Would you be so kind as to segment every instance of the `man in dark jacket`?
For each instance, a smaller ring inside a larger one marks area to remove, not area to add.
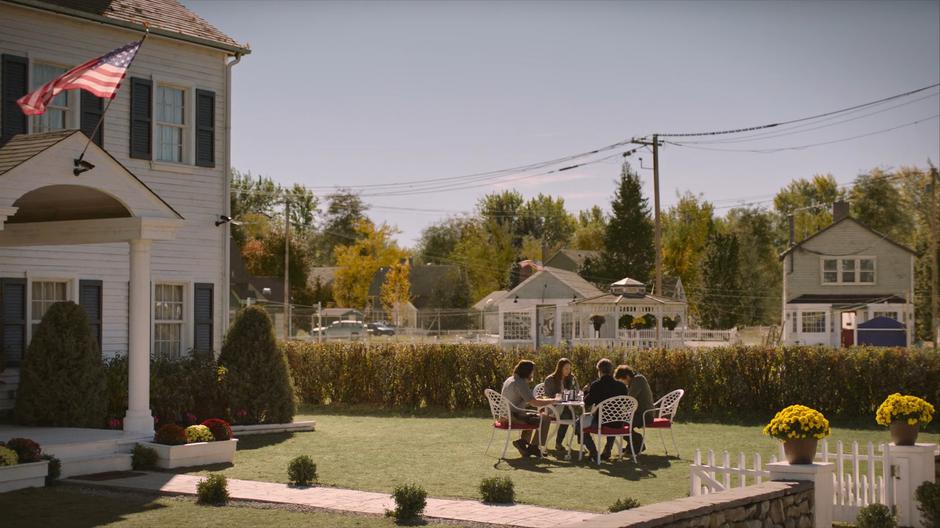
[[[612,397],[628,395],[627,386],[613,378],[614,366],[610,359],[603,358],[596,365],[598,379],[584,388],[585,395],[584,400],[585,409],[588,409]],[[597,458],[597,449],[591,435],[583,435],[582,443],[587,449],[592,460]],[[605,460],[609,459],[616,438],[610,435],[606,440],[606,445],[600,457]],[[597,410],[586,420],[590,420],[584,427],[592,427],[597,425],[599,420]],[[619,427],[627,424],[617,423],[610,423],[604,425]]]

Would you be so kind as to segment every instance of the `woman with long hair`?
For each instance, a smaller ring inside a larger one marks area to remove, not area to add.
[[[567,358],[562,357],[558,360],[554,372],[546,377],[544,381],[544,389],[546,398],[553,398],[564,390],[574,390],[578,389],[578,384],[572,372],[572,362]],[[556,450],[563,450],[563,442],[568,429],[568,424],[559,424],[556,436]],[[568,420],[573,418],[571,407],[566,407],[562,412],[562,416],[559,418]]]

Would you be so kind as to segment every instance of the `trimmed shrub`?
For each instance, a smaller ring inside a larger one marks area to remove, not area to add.
[[[217,473],[212,473],[206,478],[198,482],[197,487],[197,503],[209,505],[223,505],[227,503],[229,498],[227,487],[227,480],[225,476]]]
[[[875,503],[862,508],[856,518],[856,524],[857,528],[896,528],[898,525],[895,517],[887,506]]]
[[[918,507],[923,519],[923,525],[926,527],[935,527],[940,526],[940,482],[924,482],[915,490],[915,498],[918,503]]]
[[[609,505],[608,512],[613,513],[623,511],[639,507],[641,505],[639,501],[632,497],[625,497],[618,500],[610,506]]]
[[[308,486],[317,480],[317,466],[309,456],[305,455],[301,455],[292,459],[288,465],[288,471],[289,483],[293,485],[304,486]]]
[[[511,478],[507,477],[497,477],[483,478],[479,486],[479,490],[484,503],[509,504],[514,502],[515,498],[514,484]]]
[[[15,465],[19,462],[17,453],[13,450],[2,446],[0,446],[0,466],[10,466]]]
[[[271,321],[266,312],[258,306],[250,306],[239,311],[226,336],[218,364],[226,369],[223,385],[223,390],[236,423],[291,423],[295,412],[294,391],[285,354],[278,346]]]
[[[155,469],[157,465],[158,455],[156,451],[152,448],[138,444],[136,444],[132,452],[132,469],[137,470],[150,470]]]
[[[104,426],[107,415],[106,375],[96,339],[90,332],[88,319],[84,309],[73,302],[60,302],[52,305],[47,311],[34,334],[21,364],[20,379],[14,414],[16,421],[21,424],[31,425],[98,428]]]
[[[191,425],[185,429],[185,435],[188,443],[207,442],[211,442],[215,440],[214,436],[208,427],[203,425]]]
[[[393,491],[393,496],[396,506],[394,511],[387,511],[386,515],[393,517],[399,522],[412,522],[418,520],[422,514],[426,506],[427,492],[421,487],[415,484],[397,485]]]
[[[795,402],[820,410],[830,419],[856,419],[861,416],[871,416],[887,396],[898,391],[936,402],[940,397],[940,365],[933,350],[916,348],[732,347],[709,349],[677,349],[663,350],[613,349],[578,346],[570,348],[543,347],[536,353],[531,349],[507,349],[487,344],[319,343],[292,341],[284,343],[299,397],[305,402],[324,402],[406,408],[433,407],[455,410],[487,408],[483,389],[499,387],[519,359],[535,360],[539,377],[551,372],[561,356],[571,358],[576,375],[594,376],[596,360],[606,356],[618,363],[630,364],[648,378],[653,394],[664,394],[676,388],[686,389],[679,416],[703,416],[715,419],[766,419]],[[824,376],[826,384],[817,383]]]
[[[42,450],[38,443],[28,438],[11,438],[4,443],[6,447],[16,452],[18,457],[19,463],[28,463],[37,462],[42,459]]]
[[[175,424],[170,423],[162,426],[158,429],[154,437],[154,443],[166,445],[183,445],[187,443],[187,437],[185,429]]]
[[[223,441],[232,439],[233,433],[229,423],[224,420],[216,418],[210,418],[210,419],[203,421],[201,425],[208,427],[212,433],[215,441]]]
[[[61,476],[61,461],[57,458],[51,455],[42,455],[41,459],[48,461],[48,470],[47,475],[45,478],[45,482],[46,486],[52,486]]]

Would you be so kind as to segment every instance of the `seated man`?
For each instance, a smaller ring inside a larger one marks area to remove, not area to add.
[[[550,424],[549,419],[541,420],[538,412],[524,410],[527,405],[538,408],[553,404],[555,399],[541,398],[535,398],[530,386],[535,370],[535,364],[528,360],[521,360],[514,368],[513,375],[506,379],[502,387],[501,395],[511,403],[510,411],[514,422],[526,423],[532,425],[541,424],[541,440],[544,445]],[[540,446],[537,440],[533,440],[533,430],[523,430],[519,439],[512,443],[523,457],[540,454]]]
[[[584,388],[584,401],[585,409],[589,409],[612,397],[628,395],[627,387],[622,383],[615,380],[612,375],[614,371],[613,363],[609,359],[603,358],[596,365],[598,379]],[[594,443],[592,436],[588,434],[582,439],[582,443],[587,449],[592,460],[597,457],[597,449]],[[601,455],[601,459],[608,460],[616,437],[610,435],[606,440],[606,444]],[[589,418],[589,422],[585,423],[585,428],[598,426],[599,417],[596,409]],[[621,427],[627,424],[617,423],[604,424],[608,426]]]
[[[614,378],[624,384],[628,389],[628,395],[636,399],[638,404],[631,427],[633,445],[637,452],[641,452],[645,450],[643,435],[636,430],[643,422],[643,413],[653,408],[653,396],[648,382],[644,376],[636,372],[632,367],[625,365],[619,365],[615,371]]]

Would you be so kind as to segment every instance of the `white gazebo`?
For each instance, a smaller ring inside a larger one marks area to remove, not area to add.
[[[127,243],[129,256],[128,348],[129,366],[128,391],[129,403],[123,424],[125,433],[143,436],[153,435],[153,420],[149,402],[151,251],[154,243],[174,239],[184,220],[179,214],[124,166],[78,131],[69,130],[49,133],[15,136],[0,148],[0,248],[13,248],[36,246],[66,246],[84,244]],[[74,170],[76,160],[86,147],[84,171]]]

